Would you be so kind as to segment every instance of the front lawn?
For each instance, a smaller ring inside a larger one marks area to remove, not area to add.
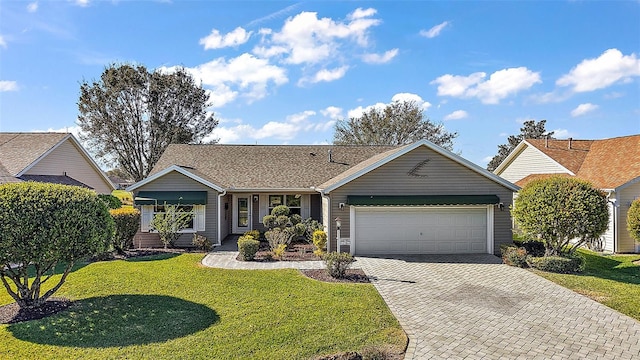
[[[587,296],[603,304],[640,321],[640,266],[632,262],[640,260],[640,255],[627,255],[601,256],[595,253],[582,249],[578,251],[586,258],[586,267],[584,272],[580,274],[556,274],[534,270],[537,274],[572,290]]]
[[[37,358],[84,359],[128,358],[215,359],[308,359],[315,355],[362,349],[366,346],[390,344],[402,349],[406,344],[406,336],[373,286],[369,284],[330,284],[308,279],[295,270],[229,270],[205,268],[200,263],[202,255],[184,254],[179,256],[162,255],[142,260],[99,262],[82,267],[70,274],[67,281],[56,295],[78,301],[70,309],[44,319],[0,326],[0,358],[25,359]],[[0,290],[0,306],[13,302],[5,290]]]

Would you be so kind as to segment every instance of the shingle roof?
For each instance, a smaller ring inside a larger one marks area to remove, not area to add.
[[[167,148],[150,174],[155,174],[173,165],[177,165],[224,188],[237,189],[308,189],[313,186],[317,186],[374,156],[397,147],[389,146],[287,145],[181,145],[173,144]],[[329,154],[330,149],[333,162],[329,162]]]
[[[6,170],[6,168],[0,162],[0,184],[8,183],[21,182],[21,180],[17,178]]]
[[[69,135],[68,133],[0,133],[0,162],[10,174],[15,176]]]
[[[93,188],[73,178],[66,175],[23,175],[19,178],[24,181],[30,181],[55,184],[70,185],[82,187],[90,189],[94,189]]]
[[[571,149],[569,149],[569,140],[549,140],[549,146],[545,148],[545,140],[527,140],[527,142],[534,146],[574,173],[578,177],[590,181],[595,186],[602,189],[613,189],[625,184],[634,179],[640,177],[640,135],[635,135],[599,140],[571,140]]]

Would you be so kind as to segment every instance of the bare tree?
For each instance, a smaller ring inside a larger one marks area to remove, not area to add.
[[[394,101],[382,109],[373,108],[365,112],[361,116],[339,121],[335,124],[334,144],[341,145],[402,145],[425,139],[452,151],[453,145],[453,140],[459,135],[455,132],[451,133],[446,131],[443,124],[435,124],[425,117],[423,110],[415,101]]]
[[[182,67],[171,73],[156,71],[150,72],[143,65],[115,64],[106,68],[100,79],[91,83],[84,81],[81,85],[80,90],[78,123],[83,133],[81,136],[103,161],[115,164],[138,181],[146,177],[168,145],[172,143],[198,143],[216,127],[218,123],[213,114],[207,111],[209,95]]]

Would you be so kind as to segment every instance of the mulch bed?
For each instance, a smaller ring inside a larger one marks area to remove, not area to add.
[[[299,242],[291,243],[287,248],[281,259],[273,259],[270,250],[268,242],[261,241],[259,249],[253,261],[258,262],[287,261],[306,261],[321,260],[313,252],[315,248],[314,245],[304,242]],[[239,255],[236,259],[241,262],[242,260]]]
[[[74,303],[69,300],[64,298],[49,298],[42,307],[31,309],[21,309],[16,302],[6,305],[0,307],[0,324],[10,324],[33,320],[40,319],[54,314],[64,310],[71,306]]]
[[[300,270],[304,275],[310,278],[321,281],[337,283],[369,283],[370,281],[362,269],[348,269],[344,278],[335,278],[331,277],[325,269],[315,269],[311,270]]]

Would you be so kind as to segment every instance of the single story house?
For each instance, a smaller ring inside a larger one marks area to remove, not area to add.
[[[627,136],[598,140],[584,140],[568,139],[564,140],[542,139],[529,139],[522,141],[502,163],[495,169],[494,173],[520,186],[524,186],[531,180],[560,174],[587,180],[607,194],[610,214],[609,227],[602,239],[604,251],[619,253],[640,252],[640,245],[635,242],[626,228],[627,213],[632,201],[640,197],[640,135]]]
[[[80,186],[94,190],[100,194],[110,194],[116,187],[74,136],[70,133],[2,132],[0,136],[0,183],[32,181]]]
[[[136,236],[135,247],[160,246],[159,239],[149,225],[155,213],[162,212],[164,203],[179,204],[193,213],[192,222],[178,241],[178,245],[189,246],[193,232],[201,233],[217,245],[230,234],[240,234],[252,229],[264,230],[262,219],[275,206],[285,204],[304,218],[310,217],[322,222],[329,236],[328,251],[336,251],[340,238],[341,250],[357,254],[419,254],[482,253],[499,254],[500,244],[511,243],[512,236],[509,206],[518,187],[455,154],[424,140],[409,145],[396,147],[384,146],[291,145],[273,146],[251,145],[170,145],[147,178],[127,188],[134,193],[135,203],[141,207],[142,217],[141,231]]]

